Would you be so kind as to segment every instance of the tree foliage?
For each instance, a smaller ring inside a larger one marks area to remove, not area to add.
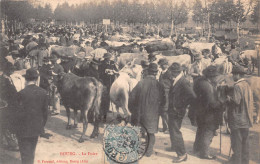
[[[255,5],[253,9],[253,11],[250,18],[252,18],[250,20],[253,24],[257,24],[258,25],[259,24],[260,10],[260,1],[258,1]]]
[[[203,8],[201,0],[196,0],[194,3],[193,7],[192,8],[193,12],[192,19],[197,25],[197,27],[199,23],[203,23],[204,19],[205,19],[204,16],[205,18],[204,8]]]

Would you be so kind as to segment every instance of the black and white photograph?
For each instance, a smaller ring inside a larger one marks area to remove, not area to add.
[[[260,0],[0,0],[0,164],[167,164],[172,163],[195,164],[260,164],[260,124],[259,120],[260,98]]]

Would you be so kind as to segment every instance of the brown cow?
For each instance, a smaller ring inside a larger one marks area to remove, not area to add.
[[[84,142],[84,138],[88,123],[90,121],[89,119],[93,118],[94,128],[94,129],[90,137],[90,138],[94,138],[98,136],[99,126],[98,119],[99,121],[100,107],[102,94],[103,86],[101,83],[94,78],[90,77],[79,77],[71,73],[66,73],[68,74],[60,75],[58,83],[58,90],[61,96],[64,106],[66,109],[66,111],[68,119],[67,129],[71,129],[72,127],[71,122],[70,109],[71,107],[74,111],[74,127],[77,127],[78,120],[77,119],[77,111],[80,110],[81,112],[81,117],[83,120],[83,131],[81,136],[79,140],[80,143]]]

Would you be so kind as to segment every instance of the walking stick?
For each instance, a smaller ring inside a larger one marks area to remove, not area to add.
[[[221,153],[221,148],[222,142],[222,138],[221,125],[219,125],[220,127],[220,155]]]

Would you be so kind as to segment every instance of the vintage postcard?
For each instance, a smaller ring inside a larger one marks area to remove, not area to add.
[[[260,130],[259,117],[260,97],[260,0],[0,0],[0,164],[162,164],[173,163],[196,164],[256,164],[260,163]]]

